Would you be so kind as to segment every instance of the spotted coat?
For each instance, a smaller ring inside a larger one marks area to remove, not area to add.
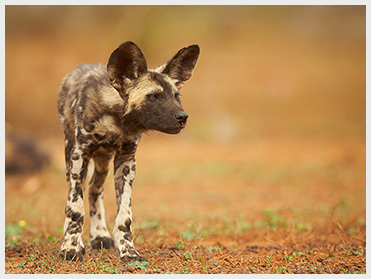
[[[135,152],[143,133],[150,130],[155,130],[171,134],[179,133],[185,126],[188,115],[183,109],[180,101],[179,90],[191,76],[199,55],[199,47],[194,45],[181,49],[171,60],[154,70],[148,70],[145,58],[137,45],[132,42],[124,42],[110,56],[107,66],[99,64],[83,64],[78,66],[63,79],[58,96],[58,111],[61,125],[65,135],[65,156],[67,180],[70,186],[65,211],[64,236],[60,252],[61,257],[68,260],[82,259],[85,249],[81,236],[85,217],[83,197],[89,161],[94,161],[94,171],[89,183],[90,242],[93,249],[119,249],[121,261],[136,260],[146,260],[135,249],[131,232],[132,216],[131,194],[136,170]],[[115,192],[117,204],[117,215],[112,238],[107,229],[103,201],[103,185],[109,171],[112,158],[113,158]]]

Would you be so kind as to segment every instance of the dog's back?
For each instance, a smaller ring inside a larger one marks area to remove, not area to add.
[[[76,138],[84,136],[87,139],[96,140],[100,140],[104,137],[108,138],[108,134],[122,134],[119,128],[120,116],[124,114],[125,102],[111,85],[106,66],[99,64],[81,64],[66,75],[61,84],[58,96],[58,106],[59,116],[62,127],[65,132],[73,133],[77,130]]]

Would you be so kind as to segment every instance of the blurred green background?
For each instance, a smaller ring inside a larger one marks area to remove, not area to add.
[[[62,137],[56,110],[56,98],[61,79],[79,63],[106,63],[111,52],[121,43],[127,40],[135,41],[145,54],[149,67],[154,68],[168,60],[179,48],[196,43],[201,46],[201,55],[193,77],[186,85],[182,92],[184,106],[190,115],[190,121],[184,137],[197,140],[246,140],[262,137],[292,137],[296,138],[319,137],[365,137],[366,124],[366,11],[365,6],[6,6],[5,12],[6,89],[6,121],[18,129],[44,137]]]

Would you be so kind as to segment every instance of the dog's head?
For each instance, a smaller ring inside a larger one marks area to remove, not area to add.
[[[171,134],[179,133],[185,126],[188,116],[181,104],[179,91],[185,82],[191,77],[199,55],[200,49],[198,45],[192,45],[182,49],[171,59],[161,66],[154,70],[148,70],[146,60],[143,54],[139,48],[135,43],[129,41],[122,44],[111,54],[107,66],[107,70],[111,84],[125,101],[126,105],[125,114],[123,118],[125,122],[131,122],[130,125],[135,125],[144,130],[155,130]]]

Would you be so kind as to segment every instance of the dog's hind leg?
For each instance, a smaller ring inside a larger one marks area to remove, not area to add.
[[[92,249],[99,249],[106,248],[108,251],[114,247],[114,242],[107,229],[105,218],[105,214],[103,200],[103,184],[107,176],[109,169],[110,160],[113,154],[107,151],[105,152],[97,152],[93,154],[94,168],[94,172],[90,181],[89,186],[89,195],[90,217],[91,223],[90,236],[90,240]]]
[[[70,166],[67,165],[67,172],[69,169],[70,186],[65,213],[64,238],[59,255],[66,260],[72,260],[81,259],[85,253],[85,249],[81,237],[84,221],[84,215],[85,217],[83,197],[84,187],[84,181],[86,176],[88,164],[90,159],[88,155],[84,153],[78,145],[76,145],[72,148],[66,148],[66,152],[70,152],[70,155],[66,155],[66,160],[70,158]]]

